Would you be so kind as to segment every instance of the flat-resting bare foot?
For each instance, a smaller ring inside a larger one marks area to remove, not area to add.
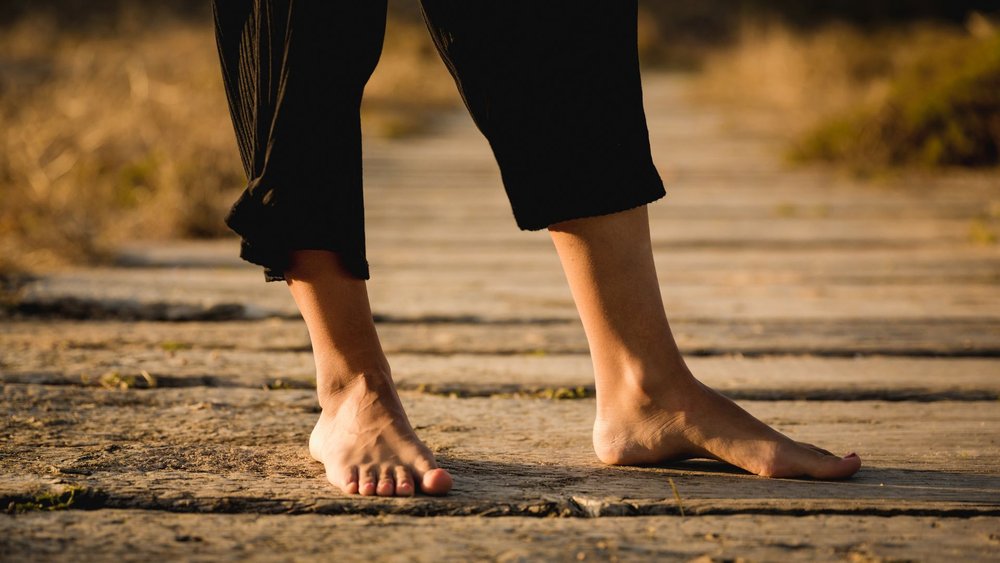
[[[310,436],[309,447],[312,457],[325,465],[328,480],[347,494],[390,496],[411,496],[418,491],[432,495],[444,495],[452,488],[452,479],[447,471],[438,467],[430,450],[419,440],[411,426],[389,376],[382,374],[364,374],[347,383],[334,394],[323,399],[323,411]]]
[[[759,476],[781,477],[847,478],[859,469],[862,461],[855,454],[841,458],[810,445],[793,441],[763,423],[726,398],[698,382],[684,364],[667,320],[654,261],[647,209],[643,206],[622,212],[567,221],[549,227],[588,338],[595,369],[597,393],[597,414],[593,437],[596,452],[603,462],[620,465],[651,464],[695,457],[707,457],[725,461]]]
[[[603,462],[615,465],[641,465],[693,458],[711,458],[729,463],[754,474],[766,477],[810,477],[820,479],[841,479],[849,477],[859,470],[862,461],[855,453],[841,458],[812,445],[792,440],[757,419],[730,400],[691,377],[677,378],[670,388],[652,392],[621,386],[604,395],[598,394],[598,412],[593,435],[595,451]]]

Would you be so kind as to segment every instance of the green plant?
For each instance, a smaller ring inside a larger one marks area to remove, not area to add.
[[[64,510],[72,508],[78,499],[78,495],[81,496],[87,491],[84,487],[74,486],[66,486],[58,491],[51,491],[39,493],[35,495],[29,500],[19,502],[13,501],[8,504],[7,513],[21,513],[31,511],[49,511]]]
[[[1000,33],[992,32],[984,37],[967,36],[944,41],[929,49],[922,49],[893,76],[889,93],[881,103],[830,118],[806,134],[791,154],[794,159],[846,162],[863,169],[891,166],[918,165],[928,167],[958,166],[969,167],[1000,165]]]

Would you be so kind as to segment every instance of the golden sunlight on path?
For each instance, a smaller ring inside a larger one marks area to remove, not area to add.
[[[1000,182],[972,176],[867,184],[823,169],[788,169],[780,159],[782,143],[763,126],[738,126],[719,109],[693,103],[684,77],[650,74],[645,91],[654,156],[667,184],[668,198],[651,206],[655,251],[668,312],[695,373],[792,437],[840,452],[856,451],[866,463],[854,480],[833,483],[759,479],[710,461],[641,468],[602,468],[590,449],[593,391],[586,341],[548,235],[516,230],[489,149],[462,111],[446,114],[422,137],[367,142],[366,165],[371,295],[382,337],[411,420],[457,484],[445,498],[384,499],[343,496],[325,482],[321,466],[308,458],[305,442],[316,415],[308,337],[283,284],[264,284],[259,269],[239,262],[235,240],[135,245],[126,249],[115,266],[68,271],[29,284],[13,316],[0,322],[0,500],[10,514],[0,517],[0,553],[11,560],[49,559],[546,560],[707,560],[991,560],[1000,546],[1000,250],[976,235],[979,223],[1000,205]]]

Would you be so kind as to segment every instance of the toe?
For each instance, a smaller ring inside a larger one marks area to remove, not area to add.
[[[843,473],[843,477],[837,477],[840,478],[844,478],[852,476],[858,471],[859,471],[862,465],[862,460],[857,454],[852,452],[852,453],[840,459],[840,466]]]
[[[806,473],[813,478],[828,480],[843,479],[850,477],[860,469],[861,465],[861,459],[855,453],[848,456],[842,457],[817,453],[815,462],[811,464]]]
[[[453,483],[451,476],[445,469],[435,468],[424,473],[421,480],[421,490],[425,493],[431,495],[443,495],[451,490]]]
[[[376,494],[377,478],[377,473],[375,468],[365,468],[360,471],[360,480],[358,490],[359,493],[364,496],[371,496]]]
[[[349,494],[357,494],[359,491],[359,486],[358,469],[355,465],[343,470],[343,476],[336,480],[328,474],[328,478],[334,485],[339,486],[344,493]]]
[[[376,490],[378,496],[393,496],[395,493],[395,484],[393,471],[391,467],[385,467],[380,472]]]
[[[396,496],[412,496],[415,492],[415,488],[412,476],[409,470],[405,467],[401,466],[397,466],[394,471],[395,479],[395,492]]]
[[[416,478],[419,484],[420,491],[429,495],[444,495],[450,491],[453,483],[450,474],[444,469],[438,468],[432,457],[420,457],[414,465],[412,473]]]

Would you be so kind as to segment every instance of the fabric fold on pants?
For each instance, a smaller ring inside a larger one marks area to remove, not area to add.
[[[494,152],[517,225],[524,230],[538,230],[563,221],[617,212],[647,204],[666,194],[652,161],[643,109],[636,36],[637,1],[612,0],[584,6],[567,0],[490,2],[483,0],[422,0],[423,17],[439,52],[452,74],[470,114]],[[336,251],[352,276],[369,279],[365,244],[360,115],[362,92],[381,54],[386,14],[386,0],[358,2],[314,2],[310,0],[214,0],[216,32],[225,85],[248,184],[226,218],[226,224],[242,237],[241,257],[264,267],[267,281],[283,280],[292,250],[315,249]]]

